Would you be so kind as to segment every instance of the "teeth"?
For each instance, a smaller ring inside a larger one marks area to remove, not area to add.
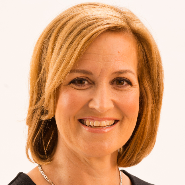
[[[115,122],[113,121],[114,122],[109,122],[109,125],[111,125]]]
[[[106,126],[106,121],[102,121],[100,124],[100,126]]]
[[[94,124],[94,126],[100,126],[100,122],[99,121],[95,121]]]
[[[87,122],[83,122],[88,126],[90,125],[90,121],[88,120],[85,121]]]
[[[83,120],[83,123],[88,126],[95,127],[100,127],[98,126],[103,127],[109,126],[113,124],[114,124],[115,120],[110,120],[102,121],[98,121],[90,120],[92,121],[88,120]]]
[[[90,125],[93,126],[94,126],[94,125],[93,121],[90,121]],[[85,123],[86,125],[86,122]]]

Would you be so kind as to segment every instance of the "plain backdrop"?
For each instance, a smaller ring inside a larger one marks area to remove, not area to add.
[[[28,87],[29,65],[34,46],[40,34],[48,24],[52,20],[60,13],[64,10],[76,4],[89,1],[75,0],[4,0],[0,0],[0,180],[0,184],[7,184],[21,171],[26,173],[36,166],[27,160],[25,152],[25,147],[27,130],[25,125],[25,121],[28,104]],[[177,0],[175,1],[167,0],[102,0],[100,2],[128,8],[136,14],[148,28],[154,37],[161,53],[164,68],[165,86],[163,104],[159,129],[156,144],[151,154],[136,166],[128,168],[126,170],[142,179],[157,185],[162,185],[166,184],[171,185],[180,184],[184,184],[185,160],[185,99],[185,5],[184,0]]]

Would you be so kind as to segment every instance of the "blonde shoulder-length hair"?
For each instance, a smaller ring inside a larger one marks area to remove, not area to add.
[[[138,77],[140,88],[140,105],[137,123],[134,131],[127,143],[123,146],[118,155],[118,165],[125,167],[131,166],[137,164],[146,156],[150,153],[154,146],[158,129],[163,92],[163,71],[159,51],[153,38],[147,29],[135,15],[130,10],[100,3],[84,3],[71,7],[56,17],[46,28],[41,35],[36,44],[31,61],[30,76],[30,96],[28,112],[26,121],[28,128],[28,135],[26,148],[27,158],[39,164],[45,164],[52,161],[56,149],[58,138],[57,128],[54,116],[57,98],[57,90],[75,63],[97,36],[106,31],[118,31],[131,33],[136,39],[138,47]],[[29,154],[31,152],[31,158]]]

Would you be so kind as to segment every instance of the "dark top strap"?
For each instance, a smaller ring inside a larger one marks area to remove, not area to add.
[[[27,174],[25,174],[22,172],[20,172],[8,185],[36,185]],[[121,170],[123,173],[129,177],[132,183],[132,185],[154,185],[149,183],[148,183],[130,174],[124,170]]]
[[[8,185],[36,185],[27,174],[22,173],[24,172],[19,172],[17,175]]]
[[[123,173],[129,177],[132,183],[132,185],[153,185],[155,184],[151,184],[142,180],[135,176],[130,174],[126,171],[125,170],[121,170]]]

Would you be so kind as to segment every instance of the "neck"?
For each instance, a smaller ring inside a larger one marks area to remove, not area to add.
[[[97,185],[101,184],[112,185],[118,185],[120,180],[119,177],[119,173],[117,163],[117,152],[115,152],[109,155],[93,157],[80,154],[77,152],[70,149],[63,144],[57,143],[61,145],[57,148],[53,161],[49,164],[43,166],[43,169],[48,176],[56,185],[63,184],[68,185],[72,184],[81,185],[87,185],[85,184],[92,185],[90,184]]]

